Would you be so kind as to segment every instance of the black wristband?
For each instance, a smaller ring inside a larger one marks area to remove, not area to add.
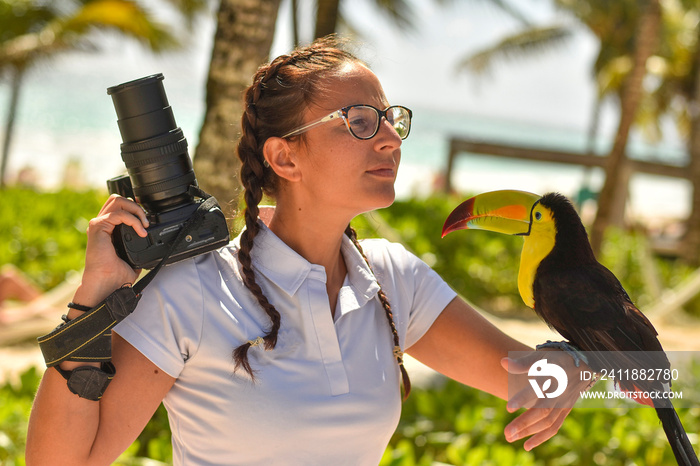
[[[66,360],[82,362],[102,362],[111,360],[111,329],[134,310],[141,296],[135,293],[134,287],[122,287],[111,294],[103,301],[89,311],[67,322],[63,322],[51,332],[38,338],[38,342],[48,367],[52,367]]]
[[[72,302],[69,302],[67,305],[68,308],[77,309],[75,310],[86,312],[90,311],[93,307],[90,307]]]

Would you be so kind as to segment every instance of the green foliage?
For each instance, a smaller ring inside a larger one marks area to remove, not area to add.
[[[104,192],[91,191],[82,193],[66,190],[55,192],[38,192],[31,190],[15,188],[0,190],[0,264],[12,263],[18,267],[39,285],[43,289],[49,289],[63,281],[70,272],[81,270],[84,264],[84,255],[87,238],[85,233],[89,219],[96,216],[107,196]]]
[[[517,289],[517,278],[522,238],[483,231],[456,232],[441,239],[442,226],[449,213],[468,196],[456,197],[434,196],[426,199],[399,201],[388,207],[370,215],[382,217],[400,236],[401,243],[427,263],[461,295],[480,307],[496,313],[524,313],[525,308]],[[358,236],[376,236],[377,232],[367,227],[359,227]]]
[[[24,457],[28,419],[32,401],[40,378],[38,371],[34,367],[20,375],[19,383],[8,383],[0,387],[0,465],[25,465]]]
[[[644,311],[645,307],[652,304],[655,300],[649,289],[649,282],[655,278],[663,288],[671,289],[678,286],[694,272],[695,268],[685,263],[680,258],[658,257],[652,257],[649,250],[650,246],[648,237],[641,231],[624,231],[610,227],[606,233],[600,260],[607,267],[617,276],[634,302]],[[695,297],[684,306],[685,311],[692,315],[700,317],[700,297]]]
[[[36,368],[31,368],[20,375],[19,380],[15,382],[8,382],[0,387],[0,465],[7,466],[25,466],[26,433],[31,405],[40,381],[41,375]],[[114,464],[124,466],[148,465],[153,466],[159,462],[166,464],[172,464],[172,453],[169,427],[166,412],[162,404],[158,409],[149,423],[139,437],[131,446]]]
[[[479,465],[493,464],[495,465],[506,464],[530,465],[535,463],[533,454],[509,445],[503,440],[503,427],[515,417],[506,411],[504,401],[474,389],[469,388],[452,381],[447,381],[438,389],[415,389],[403,406],[400,423],[387,448],[380,464],[384,466],[404,466],[440,464]]]
[[[161,404],[147,425],[134,443],[123,453],[115,464],[125,466],[135,466],[143,463],[144,458],[166,464],[172,464],[172,456],[171,433],[166,410],[162,404]],[[149,466],[155,466],[154,464],[149,462]]]

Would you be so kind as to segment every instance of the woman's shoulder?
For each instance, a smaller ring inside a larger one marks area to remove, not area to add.
[[[363,251],[373,267],[378,266],[406,267],[414,264],[416,260],[420,260],[416,256],[407,250],[405,246],[399,243],[392,242],[383,238],[372,238],[360,240]]]
[[[395,255],[402,255],[408,253],[408,251],[405,246],[400,243],[392,242],[384,238],[367,238],[359,241],[363,249],[367,253],[371,252],[371,253]]]
[[[218,271],[222,269],[235,268],[237,252],[237,246],[232,242],[227,245],[208,252],[165,265],[157,274],[153,282],[177,282],[185,279],[190,280],[198,278],[202,279],[213,272]]]

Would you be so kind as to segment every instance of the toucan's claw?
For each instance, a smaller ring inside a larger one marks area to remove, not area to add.
[[[570,355],[574,361],[576,367],[580,367],[580,362],[582,361],[588,365],[588,360],[586,356],[582,353],[580,349],[566,341],[551,341],[549,340],[544,343],[536,346],[536,350],[547,348],[551,348],[558,349],[564,351]]]

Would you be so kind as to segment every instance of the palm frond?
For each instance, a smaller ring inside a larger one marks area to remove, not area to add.
[[[386,14],[391,21],[402,31],[414,31],[416,26],[415,21],[416,16],[411,2],[404,0],[376,0],[377,7]]]
[[[151,49],[157,52],[175,48],[180,44],[166,27],[153,20],[150,14],[136,3],[129,0],[97,0],[84,3],[82,7],[67,17],[56,17],[43,24],[43,28],[35,32],[25,33],[7,40],[0,42],[0,69],[9,66],[15,66],[36,61],[64,50],[86,48],[90,47],[88,32],[93,29],[116,30],[146,44]]]
[[[198,14],[206,11],[212,3],[216,3],[209,0],[167,0],[171,4],[182,14],[186,21],[188,28],[192,28],[194,19]]]
[[[148,11],[134,1],[128,0],[97,0],[86,4],[75,14],[62,22],[62,33],[76,33],[81,34],[92,28],[113,29],[147,44],[149,48],[157,52],[175,48],[180,44],[175,37],[169,32],[167,27],[158,23]]]
[[[521,25],[525,26],[530,27],[532,23],[522,12],[513,6],[510,2],[503,0],[481,0],[482,3],[486,3],[507,14],[507,15],[521,23]],[[448,3],[456,0],[435,0],[441,3]]]
[[[0,43],[10,40],[21,35],[41,30],[44,26],[56,17],[55,11],[47,4],[39,3],[29,0],[0,0]]]
[[[507,37],[496,44],[473,54],[461,60],[457,65],[457,71],[469,71],[480,75],[490,70],[494,63],[500,60],[512,60],[518,58],[532,57],[562,46],[572,37],[573,33],[570,28],[556,25],[529,29],[518,34]]]
[[[615,94],[619,93],[626,77],[632,69],[633,65],[632,58],[628,56],[621,56],[609,61],[606,65],[597,72],[596,77],[596,81],[599,95],[603,96],[609,94]]]

